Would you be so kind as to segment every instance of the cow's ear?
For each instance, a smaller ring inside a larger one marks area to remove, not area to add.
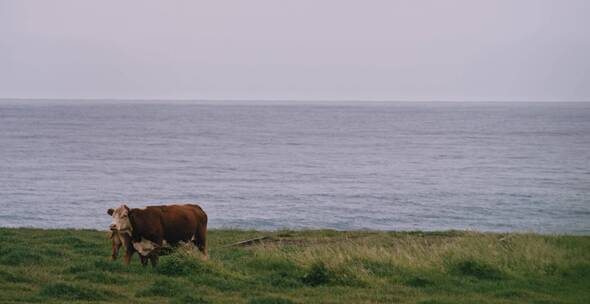
[[[111,208],[107,210],[107,214],[110,215],[112,215],[114,213],[114,209],[112,208]]]

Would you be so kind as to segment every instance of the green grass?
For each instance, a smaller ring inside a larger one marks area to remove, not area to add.
[[[206,303],[501,303],[590,303],[590,236],[551,236],[531,234],[499,234],[453,231],[437,232],[343,232],[324,230],[259,232],[232,230],[213,230],[209,232],[210,259],[205,261],[199,253],[188,248],[179,248],[170,255],[162,256],[158,268],[142,267],[136,255],[130,266],[123,265],[122,260],[110,261],[110,243],[106,232],[89,230],[56,230],[0,228],[0,303]],[[258,236],[270,236],[271,240],[245,247],[222,247],[227,244]]]

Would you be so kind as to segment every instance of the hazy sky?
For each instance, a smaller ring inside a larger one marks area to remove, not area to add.
[[[389,100],[590,100],[590,0],[409,0],[405,1],[345,0],[126,1],[0,0],[0,97],[41,98],[200,99],[308,99]]]

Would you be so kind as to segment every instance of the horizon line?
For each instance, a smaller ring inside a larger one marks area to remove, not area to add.
[[[452,102],[495,103],[510,102],[549,103],[558,103],[562,102],[579,103],[590,102],[590,100],[464,100],[450,100],[446,99],[434,100],[405,100],[397,99],[393,100],[385,99],[278,99],[272,99],[268,98],[260,99],[251,99],[229,98],[225,99],[219,98],[206,98],[202,99],[196,98],[180,98],[176,99],[170,98],[56,98],[52,97],[46,98],[6,97],[0,97],[0,101],[80,101],[84,102],[101,101],[144,102],[172,101],[185,102],[280,102],[342,102],[352,103],[361,102],[384,103],[421,102]]]

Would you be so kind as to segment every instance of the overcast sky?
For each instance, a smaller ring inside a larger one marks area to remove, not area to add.
[[[387,100],[590,100],[590,0],[410,0],[404,1],[346,0],[124,1],[62,1],[0,0],[0,97],[7,98],[222,99]]]

